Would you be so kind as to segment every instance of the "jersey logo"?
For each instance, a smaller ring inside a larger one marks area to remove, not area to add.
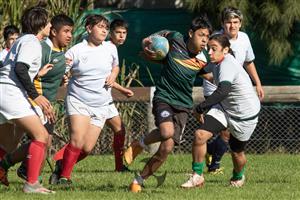
[[[87,56],[82,56],[81,59],[82,63],[86,64],[88,60]]]
[[[170,112],[166,110],[165,110],[160,113],[161,117],[165,118],[169,116],[170,116]]]

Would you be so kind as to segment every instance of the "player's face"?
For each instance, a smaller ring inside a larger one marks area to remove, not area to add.
[[[66,26],[62,26],[59,31],[53,30],[52,29],[52,33],[54,37],[57,42],[58,47],[61,48],[67,47],[70,43],[72,39],[72,34],[73,26],[72,26],[64,25]]]
[[[127,35],[127,30],[123,27],[116,27],[112,32],[111,30],[110,36],[111,40],[114,44],[118,46],[123,44],[125,42]]]
[[[88,27],[87,30],[89,34],[89,38],[91,42],[92,41],[97,44],[101,44],[106,38],[109,32],[109,28],[107,24],[102,21],[92,27]]]
[[[223,24],[223,26],[225,34],[226,34],[231,38],[232,38],[236,39],[239,31],[241,27],[241,22],[239,18],[230,18],[232,19],[225,20]]]
[[[195,31],[194,32],[190,30],[189,33],[189,42],[191,45],[189,49],[191,52],[196,54],[198,53],[205,48],[208,42],[209,36],[209,30],[207,29],[199,29]]]
[[[19,36],[19,34],[17,33],[13,33],[15,34],[10,34],[7,39],[6,42],[6,46],[9,50],[11,48],[13,44]]]
[[[226,54],[227,54],[229,49],[227,48],[229,47],[223,48],[218,41],[214,40],[210,40],[208,43],[209,50],[208,52],[210,57],[210,61],[213,63],[218,63],[222,61],[225,55]]]

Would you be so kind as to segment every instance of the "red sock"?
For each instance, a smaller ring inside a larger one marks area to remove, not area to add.
[[[113,143],[113,147],[115,159],[115,169],[116,171],[120,171],[122,170],[124,165],[123,164],[123,151],[125,139],[125,132],[123,131],[119,131],[119,132],[114,134]]]
[[[54,154],[53,159],[56,161],[64,159],[63,158],[64,152],[68,144],[69,143],[66,144],[58,151]]]
[[[46,143],[40,142],[41,141],[32,140],[29,146],[27,158],[27,181],[32,184],[36,182],[40,173],[41,166],[44,158]]]
[[[80,154],[77,160],[77,163],[82,160],[88,156],[87,152],[86,154],[83,150],[81,150]]]
[[[64,154],[62,164],[63,168],[62,169],[61,176],[66,178],[69,179],[71,178],[71,174],[74,167],[79,157],[81,150],[81,149],[75,147],[70,144],[68,144],[64,152]]]
[[[0,147],[0,160],[2,160],[6,154],[7,153],[4,149]]]

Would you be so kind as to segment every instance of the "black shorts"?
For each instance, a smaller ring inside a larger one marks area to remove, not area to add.
[[[214,134],[213,135],[219,134],[222,130],[226,130],[226,127],[220,122],[212,116],[210,115],[204,115],[204,123],[200,125],[200,128],[199,129],[205,130],[210,132]]]
[[[229,145],[232,152],[239,153],[245,151],[246,143],[247,145],[248,141],[240,141],[234,137],[234,136],[230,134]]]
[[[184,129],[188,119],[188,115],[190,111],[189,109],[183,108],[175,107],[163,102],[158,100],[154,100],[153,103],[153,107],[152,112],[154,115],[155,120],[155,124],[158,128],[161,123],[166,122],[173,122],[174,126],[174,132],[173,139],[175,143],[175,144],[179,144],[184,131]]]

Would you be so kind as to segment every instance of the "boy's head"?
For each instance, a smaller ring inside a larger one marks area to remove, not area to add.
[[[116,19],[112,21],[110,25],[110,40],[117,46],[122,45],[125,41],[127,36],[128,28],[128,23],[122,19]]]
[[[12,25],[9,25],[5,27],[3,33],[6,48],[10,49],[13,44],[19,36],[20,32],[18,28],[16,26]]]
[[[86,19],[85,27],[88,34],[88,40],[94,41],[93,43],[101,44],[106,38],[109,32],[110,23],[109,22],[104,16],[96,14],[91,14],[93,15],[88,15]]]
[[[60,14],[55,16],[51,19],[51,25],[52,25],[49,38],[51,39],[54,44],[55,45],[59,48],[63,48],[67,46],[68,46],[72,39],[72,32],[74,24],[73,20],[71,18],[64,14]]]
[[[221,18],[222,24],[225,34],[226,34],[231,38],[236,38],[240,29],[242,24],[243,16],[240,10],[236,8],[232,7],[226,7],[228,8],[224,8],[221,14]]]
[[[208,42],[209,37],[212,32],[212,26],[210,22],[206,16],[204,14],[203,16],[199,16],[193,19],[188,33],[189,39],[188,44],[188,48],[192,53],[196,54],[205,49]]]
[[[44,8],[40,7],[33,7],[28,9],[27,9],[22,16],[21,20],[22,32],[26,34],[32,34],[36,35],[45,28],[48,24],[48,13]],[[45,36],[47,36],[47,33],[45,33]]]

